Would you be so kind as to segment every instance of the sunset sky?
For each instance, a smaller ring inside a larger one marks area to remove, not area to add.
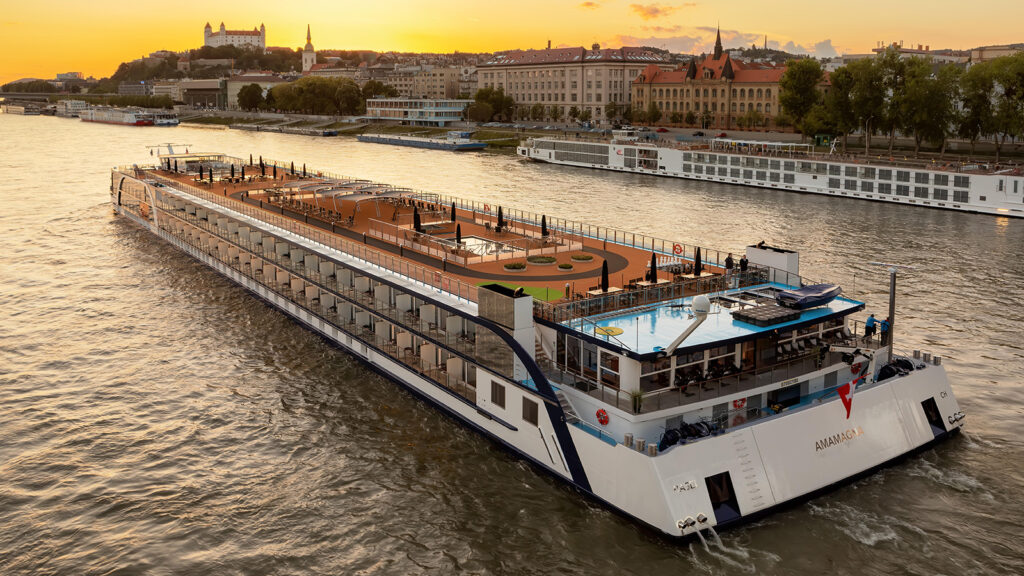
[[[714,27],[720,20],[726,47],[761,43],[767,33],[769,46],[821,56],[870,51],[880,41],[960,49],[1024,41],[1019,24],[1024,16],[1024,3],[1019,0],[988,0],[964,13],[965,4],[943,0],[865,1],[841,5],[818,0],[657,2],[638,0],[521,0],[500,2],[451,0],[411,0],[272,2],[262,0],[180,1],[172,4],[132,3],[108,0],[11,2],[0,12],[0,83],[24,77],[52,78],[57,72],[78,71],[98,78],[112,74],[119,63],[161,49],[178,51],[202,45],[202,28],[208,20],[216,29],[223,20],[230,29],[251,29],[262,22],[267,26],[268,45],[298,47],[304,43],[306,24],[311,24],[315,48],[415,51],[493,51],[518,48],[542,48],[550,38],[553,46],[588,46],[595,42],[607,47],[644,44],[687,53],[708,50],[714,39]]]

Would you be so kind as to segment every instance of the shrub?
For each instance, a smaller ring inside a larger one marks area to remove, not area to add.
[[[569,270],[573,269],[573,264],[569,263],[562,263],[558,265],[558,268],[564,270]]]
[[[556,258],[551,256],[544,256],[539,255],[535,256],[529,256],[527,259],[528,262],[538,264],[551,264],[556,262]]]
[[[522,270],[526,268],[526,264],[522,262],[511,262],[513,263],[508,263],[503,266],[507,270]]]
[[[571,259],[579,262],[585,262],[593,260],[593,255],[584,253],[572,254]]]

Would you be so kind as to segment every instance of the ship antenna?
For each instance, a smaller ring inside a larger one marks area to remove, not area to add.
[[[890,277],[889,300],[888,331],[888,361],[892,362],[893,354],[894,331],[896,304],[896,288],[897,270],[902,269],[913,270],[913,266],[873,261],[868,264],[875,266],[885,267],[889,269]]]

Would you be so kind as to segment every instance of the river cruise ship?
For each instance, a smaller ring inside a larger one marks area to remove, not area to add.
[[[153,115],[140,109],[125,109],[105,107],[92,107],[78,111],[78,116],[82,121],[89,122],[134,126],[150,126],[154,125],[154,120]]]
[[[680,143],[643,141],[634,130],[620,130],[607,140],[542,137],[528,139],[516,150],[520,156],[537,161],[574,166],[742,185],[788,191],[819,194],[917,206],[1024,218],[1024,173],[1021,168],[969,163],[919,161],[876,158],[869,162],[831,154],[814,153],[812,145],[717,138],[702,142]]]
[[[470,138],[473,133],[462,131],[451,131],[443,138],[406,135],[372,134],[362,134],[357,136],[357,140],[364,142],[451,151],[473,151],[485,149],[488,145],[484,142],[475,141]]]
[[[156,166],[120,166],[111,172],[110,199],[115,211],[255,295],[451,417],[596,501],[668,536],[688,538],[743,522],[850,481],[958,433],[965,420],[938,356],[893,348],[892,331],[873,333],[854,317],[866,307],[833,284],[806,281],[800,274],[798,253],[757,243],[735,258],[713,249],[442,194],[402,188],[282,162],[238,158],[219,153],[175,153],[163,149]]]

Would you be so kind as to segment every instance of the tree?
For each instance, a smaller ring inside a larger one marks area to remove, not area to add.
[[[817,60],[807,58],[798,60],[788,60],[786,71],[779,80],[779,101],[783,111],[793,120],[803,136],[807,134],[801,127],[803,120],[810,111],[813,106],[821,101],[821,96],[817,88],[825,76]]]
[[[273,94],[273,90],[268,90],[268,91],[265,97],[264,103],[264,107],[269,110],[276,110],[276,102],[275,98]]]
[[[399,97],[399,92],[395,87],[383,84],[383,83],[377,80],[369,80],[363,86],[361,92],[364,101],[376,97]]]
[[[505,95],[503,88],[496,88],[486,87],[478,90],[474,96],[475,102],[487,102],[491,106],[495,116],[503,120],[506,120],[512,117],[515,107],[515,102],[513,98]]]
[[[242,87],[239,91],[237,96],[238,106],[244,110],[253,110],[257,109],[264,103],[263,90],[259,84],[255,83],[251,83]]]
[[[490,104],[486,102],[474,102],[467,107],[466,112],[466,117],[470,120],[476,122],[489,122],[493,115],[493,110]]]
[[[697,119],[695,114],[691,109],[685,113],[684,122],[688,125],[692,125],[696,124]]]
[[[852,77],[852,93],[849,98],[849,102],[852,112],[852,116],[863,132],[865,141],[865,155],[870,154],[870,142],[875,127],[880,119],[885,101],[884,69],[879,61],[873,58],[858,59],[846,66]]]
[[[539,103],[535,103],[530,109],[530,118],[534,121],[539,121],[544,118],[545,111],[545,107]]]
[[[843,66],[831,73],[830,78],[831,88],[825,96],[823,103],[823,113],[827,115],[827,120],[815,118],[812,123],[805,127],[801,126],[801,131],[810,127],[825,124],[832,126],[842,138],[842,152],[846,154],[848,134],[857,128],[857,119],[852,101],[855,82],[854,75],[849,66]],[[803,132],[812,134],[816,132]]]
[[[660,109],[654,101],[652,100],[648,105],[646,113],[647,117],[647,121],[651,124],[657,123],[662,117],[662,113]]]
[[[890,46],[881,57],[878,63],[880,70],[882,86],[885,95],[883,104],[877,124],[880,129],[889,135],[888,152],[891,157],[893,150],[896,131],[901,128],[901,118],[902,100],[904,96],[906,75],[906,64],[895,47]]]
[[[670,123],[674,124],[678,124],[682,123],[683,119],[682,113],[677,111],[678,112],[672,112],[670,116]]]
[[[932,74],[930,62],[918,58],[912,58],[907,61],[905,90],[901,110],[902,126],[913,135],[915,143],[915,156],[919,155],[921,143],[925,141],[941,144],[944,149],[946,139],[956,124],[956,104],[959,73],[946,66],[940,69],[938,74]]]
[[[996,59],[989,63],[992,67],[994,83],[997,88],[995,94],[993,124],[994,132],[997,136],[996,141],[996,161],[1000,161],[1002,148],[1007,137],[1018,138],[1024,135],[1024,55],[1016,55]]]
[[[552,120],[556,122],[560,121],[562,114],[562,107],[555,105],[550,107],[548,115]]]
[[[988,63],[979,63],[968,69],[961,79],[960,88],[961,92],[962,110],[958,127],[958,135],[970,141],[971,145],[970,154],[974,154],[976,141],[981,137],[995,133],[993,101],[992,96],[994,92],[994,80],[991,67]]]
[[[738,118],[738,122],[742,121],[741,125],[750,128],[760,127],[764,123],[765,117],[763,113],[754,109],[753,107],[750,107],[743,115]]]
[[[638,104],[632,109],[631,115],[632,121],[638,124],[642,124],[647,122],[647,111]]]
[[[584,122],[587,122],[591,120],[592,114],[590,109],[585,109],[579,114],[579,119]]]
[[[611,100],[605,107],[605,116],[607,120],[611,121],[615,119],[619,114],[619,107],[617,103]]]
[[[578,119],[580,115],[580,109],[576,106],[571,106],[569,110],[569,117],[574,123]]]

